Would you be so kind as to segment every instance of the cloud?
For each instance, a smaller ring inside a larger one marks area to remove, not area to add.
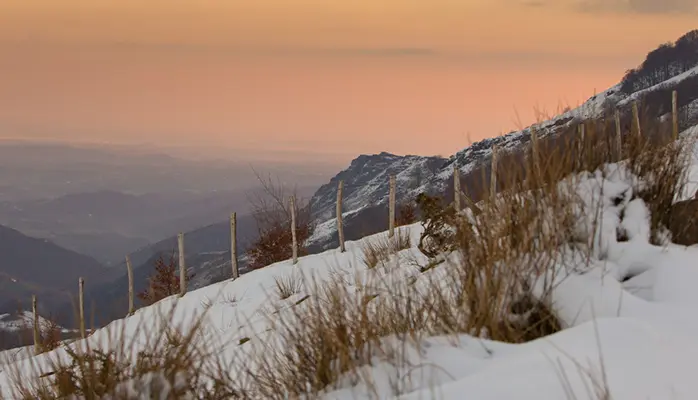
[[[583,0],[578,3],[578,7],[583,10],[590,11],[605,11],[628,12],[647,14],[669,14],[687,12],[695,12],[698,8],[698,0]]]
[[[520,3],[520,4],[527,7],[535,8],[540,7],[544,7],[548,5],[547,1],[541,0],[525,0]]]
[[[656,14],[669,14],[698,12],[698,0],[519,0],[518,3],[523,6],[530,7],[565,7],[584,12],[606,12],[629,13]]]
[[[246,56],[312,56],[335,57],[366,57],[370,58],[393,57],[430,57],[439,54],[435,49],[420,47],[315,47],[289,46],[242,46],[195,43],[158,43],[136,42],[115,42],[113,43],[100,43],[92,46],[101,49],[123,50],[157,52],[196,53],[211,53],[223,55]]]
[[[144,52],[150,54],[175,54],[191,56],[202,55],[215,55],[227,57],[256,57],[260,56],[283,57],[359,58],[427,58],[439,56],[441,51],[426,47],[395,46],[373,47],[367,46],[347,47],[339,46],[335,47],[297,46],[258,46],[252,45],[244,46],[224,44],[198,43],[166,42],[129,41],[105,42],[101,41],[77,43],[67,43],[47,41],[4,41],[0,38],[0,47],[17,50],[28,49],[32,51],[43,50],[89,51],[102,52]]]

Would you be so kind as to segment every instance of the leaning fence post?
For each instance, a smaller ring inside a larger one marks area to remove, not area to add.
[[[635,124],[637,129],[637,134],[640,138],[642,134],[641,129],[639,113],[638,109],[637,102],[633,102],[632,108],[633,120]]]
[[[126,262],[128,278],[128,285],[129,307],[128,316],[133,315],[135,311],[134,302],[134,290],[133,273],[132,264],[129,255],[126,255]]]
[[[296,221],[296,205],[295,196],[290,196],[291,222],[292,244],[292,263],[295,265],[298,261],[298,246],[297,242]]]
[[[236,280],[239,276],[239,272],[237,252],[237,221],[236,214],[234,211],[230,216],[230,229],[231,251],[231,258],[232,278]]]
[[[622,134],[620,116],[620,110],[616,108],[615,112],[615,116],[616,138],[616,161],[620,161],[622,158]]]
[[[454,189],[454,204],[456,212],[460,212],[462,208],[461,205],[461,201],[460,194],[461,190],[460,171],[457,160],[454,163],[453,177],[454,183],[453,181]]]
[[[179,264],[180,284],[180,292],[179,297],[183,297],[186,293],[187,289],[187,277],[185,260],[184,239],[184,233],[179,232],[178,237]]]
[[[40,340],[39,322],[39,318],[37,308],[37,299],[36,295],[33,295],[32,298],[33,323],[33,330],[34,350],[36,355],[40,354],[42,350]]]
[[[672,93],[672,124],[673,140],[677,141],[679,136],[678,115],[678,99],[677,92],[675,89]]]
[[[390,175],[389,186],[389,236],[391,239],[394,235],[395,225],[395,217],[396,185],[396,179],[395,175]]]
[[[492,149],[491,171],[490,188],[490,199],[493,200],[495,199],[497,191],[497,177],[498,155],[498,148],[495,144]]]
[[[79,281],[79,308],[80,328],[81,338],[86,339],[85,317],[84,312],[84,278],[80,276]]]
[[[343,206],[343,190],[344,182],[340,179],[338,186],[336,208],[337,227],[338,233],[338,237],[340,249],[340,252],[345,252],[345,246],[343,226],[343,218],[342,214]]]

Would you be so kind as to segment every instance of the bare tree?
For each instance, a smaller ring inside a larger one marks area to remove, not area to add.
[[[312,234],[314,228],[311,217],[309,201],[298,197],[296,186],[290,188],[278,179],[273,179],[271,175],[263,176],[253,169],[260,184],[260,189],[251,193],[248,197],[251,209],[251,213],[257,226],[257,237],[246,252],[249,262],[249,267],[255,269],[262,268],[268,265],[291,258],[293,254],[291,225],[292,213],[288,199],[293,196],[296,200],[294,204],[296,215],[296,232],[298,244],[298,256],[307,255],[306,241]]]

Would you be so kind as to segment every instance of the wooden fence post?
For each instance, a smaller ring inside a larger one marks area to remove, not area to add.
[[[641,129],[639,113],[638,109],[637,102],[634,102],[632,106],[633,120],[635,124],[637,129],[637,133],[638,137],[641,137],[642,133]]]
[[[185,260],[184,237],[184,233],[179,232],[178,237],[179,262],[180,286],[180,292],[179,297],[183,297],[186,293],[187,289],[187,277]]]
[[[337,227],[338,233],[338,237],[340,249],[340,252],[345,252],[345,244],[343,226],[343,218],[342,214],[343,208],[343,190],[344,182],[340,179],[338,186],[336,208]]]
[[[128,314],[129,316],[133,315],[135,311],[134,300],[134,284],[132,264],[128,254],[126,257],[126,262],[128,278],[128,283],[129,309]]]
[[[454,205],[456,212],[460,212],[462,208],[461,205],[461,195],[460,197],[461,189],[460,170],[457,161],[454,162],[453,178],[454,182],[453,181],[454,191]]]
[[[395,175],[390,175],[389,186],[389,236],[391,239],[394,235],[395,225],[395,213],[396,191],[396,179]]]
[[[80,276],[79,281],[79,308],[80,328],[81,338],[86,339],[85,317],[84,310],[84,278]]]
[[[34,350],[36,355],[40,354],[42,350],[41,345],[40,339],[40,335],[39,318],[37,308],[37,299],[36,295],[33,295],[32,298],[33,325],[33,330]]]
[[[298,248],[296,226],[296,206],[295,195],[290,197],[291,221],[292,245],[292,263],[295,265],[298,261]]]
[[[237,219],[236,214],[234,211],[230,216],[230,229],[231,251],[231,258],[232,278],[236,280],[239,276],[238,258],[237,251]]]
[[[492,201],[496,198],[497,190],[497,176],[498,154],[498,148],[495,144],[492,149],[491,171],[490,188],[490,198]]]
[[[673,139],[674,141],[678,140],[679,136],[678,115],[678,99],[677,92],[675,89],[672,93],[672,125]]]
[[[531,149],[533,169],[532,174],[533,174],[533,178],[532,182],[538,182],[542,178],[539,168],[540,168],[539,151],[538,137],[534,126],[531,126],[530,130],[531,140]]]
[[[616,138],[616,149],[615,147],[616,155],[616,161],[620,161],[622,158],[622,133],[620,117],[620,110],[617,108],[615,111],[615,116]]]

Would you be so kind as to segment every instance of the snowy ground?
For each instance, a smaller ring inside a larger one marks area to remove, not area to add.
[[[408,367],[377,363],[363,371],[373,378],[375,385],[370,389],[362,385],[340,388],[324,395],[329,399],[348,399],[372,397],[392,398],[396,386],[406,399],[432,398],[453,399],[597,399],[594,386],[608,386],[613,400],[662,399],[698,399],[698,382],[694,369],[698,354],[698,248],[669,245],[658,247],[648,243],[647,209],[641,200],[626,201],[616,206],[611,200],[616,194],[629,190],[631,178],[615,165],[609,165],[605,178],[599,173],[586,175],[578,190],[590,205],[603,199],[602,226],[595,234],[602,245],[581,273],[559,274],[560,284],[553,294],[554,309],[566,328],[562,332],[522,345],[497,343],[468,336],[426,338],[421,344],[420,351],[407,350]],[[294,273],[323,281],[343,276],[351,293],[354,282],[367,282],[376,275],[391,276],[396,279],[426,279],[439,272],[438,268],[422,273],[412,261],[426,261],[416,248],[402,251],[390,266],[368,270],[362,261],[361,242],[348,242],[346,254],[334,250],[301,258],[297,266],[284,262],[251,272],[234,281],[223,282],[191,292],[181,298],[167,298],[155,306],[139,310],[134,316],[115,322],[88,338],[93,347],[108,342],[109,335],[123,328],[128,336],[140,335],[130,349],[135,352],[145,346],[145,333],[137,329],[141,323],[156,324],[162,311],[176,305],[175,320],[187,325],[210,304],[204,335],[223,357],[241,362],[247,359],[254,344],[272,342],[271,322],[278,311],[291,306],[306,295],[305,290],[281,301],[276,292],[274,279]],[[64,349],[31,359],[40,370],[36,371],[29,359],[0,361],[0,394],[9,395],[12,368],[25,372],[29,380],[34,373],[48,372],[47,357],[64,356]],[[629,233],[630,241],[617,243],[615,232],[620,224]],[[415,245],[421,229],[419,224],[407,227]],[[698,166],[691,169],[690,181],[698,183]],[[698,184],[692,183],[684,196],[692,198]],[[379,240],[383,233],[363,240]],[[575,254],[566,259],[562,262],[575,262]],[[20,358],[29,356],[29,351],[14,356]],[[240,344],[247,337],[251,341]]]
[[[24,329],[30,329],[33,327],[34,323],[33,313],[28,311],[23,311],[20,313],[15,315],[7,314],[0,314],[0,331],[15,332]],[[52,326],[52,322],[40,316],[38,319],[38,324],[41,330],[49,330]],[[65,333],[74,331],[68,330],[60,327],[55,327]]]

